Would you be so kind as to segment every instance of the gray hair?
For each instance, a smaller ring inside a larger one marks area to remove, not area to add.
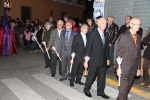
[[[57,23],[61,22],[62,24],[63,26],[64,24],[65,23],[61,20],[58,20]]]
[[[101,18],[97,19],[97,23],[98,25],[100,21],[103,20],[107,20],[104,18]]]

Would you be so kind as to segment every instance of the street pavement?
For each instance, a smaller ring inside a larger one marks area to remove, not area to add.
[[[24,50],[26,49],[18,49],[18,54],[9,56],[1,56],[0,59],[0,100],[106,100],[97,96],[96,94],[97,87],[97,83],[96,81],[94,82],[90,91],[93,97],[91,98],[85,96],[83,92],[84,86],[81,86],[77,84],[76,83],[74,87],[69,87],[69,82],[68,80],[61,82],[58,80],[62,77],[57,72],[55,78],[51,77],[50,68],[44,68],[45,65],[43,55],[35,52],[29,53],[31,52]],[[110,96],[110,100],[115,100],[118,94],[118,90],[116,86],[107,82],[105,90],[105,93]],[[135,93],[130,92],[129,96],[129,100],[150,100],[150,98],[145,98],[145,97]],[[116,81],[115,76],[112,69],[108,69],[107,76],[107,81],[110,79]],[[85,82],[86,78],[84,75],[82,78],[82,82]],[[145,93],[149,92],[150,91],[146,90]],[[141,89],[144,90],[144,89],[145,88]]]

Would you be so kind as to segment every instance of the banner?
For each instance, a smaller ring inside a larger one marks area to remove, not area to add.
[[[96,20],[96,17],[101,16],[105,17],[104,16],[104,10],[105,0],[94,0],[93,6],[94,10],[93,15],[94,20]]]

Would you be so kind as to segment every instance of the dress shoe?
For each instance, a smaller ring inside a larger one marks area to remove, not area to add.
[[[55,77],[55,74],[50,75],[53,77]]]
[[[67,80],[67,78],[62,78],[58,81],[62,81]]]
[[[89,92],[84,92],[86,96],[91,97],[92,97],[91,93]]]
[[[101,94],[103,95],[97,95],[100,96],[105,99],[109,99],[110,97],[105,94]]]
[[[75,83],[80,85],[84,85],[84,83],[80,81],[81,82],[75,82]]]
[[[43,68],[47,68],[51,66],[46,66]]]
[[[73,87],[74,87],[74,83],[70,82],[70,86]]]

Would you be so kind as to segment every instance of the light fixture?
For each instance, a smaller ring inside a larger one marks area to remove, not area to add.
[[[11,4],[9,0],[5,0],[4,2],[4,6],[8,12],[9,10],[10,12],[11,6]]]

